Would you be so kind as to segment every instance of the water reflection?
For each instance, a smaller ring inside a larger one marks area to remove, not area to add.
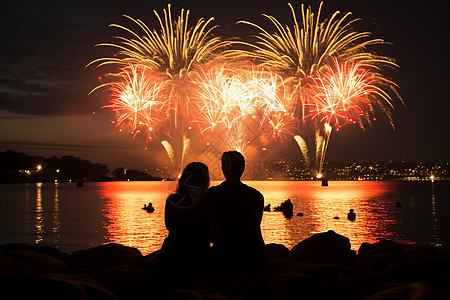
[[[36,189],[37,195],[36,195],[35,222],[35,243],[40,243],[42,240],[43,242],[44,225],[42,201],[42,183],[36,183]]]
[[[34,186],[36,193],[35,199],[30,199],[29,192],[29,188],[34,188],[30,184],[25,190],[25,210],[26,212],[30,210],[29,208],[31,201],[35,200],[35,205],[31,215],[34,216],[33,224],[30,224],[27,213],[24,222],[25,230],[31,230],[27,225],[28,224],[32,225],[34,240],[33,242],[37,244],[43,244],[57,246],[59,242],[60,227],[59,196],[58,183],[50,184],[36,183]],[[53,190],[54,195],[50,194]],[[50,206],[52,201],[54,205]]]
[[[321,187],[319,182],[247,182],[247,184],[260,190],[265,198],[265,204],[270,204],[274,208],[290,197],[294,205],[294,216],[288,220],[281,212],[264,212],[261,227],[265,243],[281,243],[290,248],[315,233],[332,230],[349,238],[353,249],[357,250],[362,242],[375,242],[382,238],[404,242],[447,247],[450,239],[450,212],[448,198],[450,194],[450,185],[446,183],[417,183],[363,182],[330,182],[329,187]],[[166,196],[174,190],[176,182],[111,182],[107,183],[89,183],[83,189],[67,183],[46,184],[0,185],[0,243],[23,242],[60,247],[62,251],[68,252],[111,242],[115,242],[138,248],[144,255],[159,249],[167,235],[164,222],[164,207]],[[155,209],[155,213],[148,213],[141,208],[151,201]],[[346,219],[350,208],[356,211],[356,219],[352,222]],[[397,201],[403,202],[400,208],[394,207]],[[304,213],[302,217],[295,215],[300,212]]]
[[[59,209],[59,183],[55,182],[54,187],[54,205],[53,209],[52,226],[52,232],[54,237],[53,241],[54,245],[58,245],[60,232]]]
[[[432,233],[433,245],[437,247],[443,246],[442,245],[441,240],[439,235],[438,232],[438,222],[437,213],[436,202],[435,189],[434,182],[432,182],[431,185],[431,194],[432,214]]]
[[[164,211],[165,199],[169,193],[169,186],[172,184],[168,182],[163,183],[159,182],[116,182],[102,184],[102,196],[105,200],[105,206],[103,212],[108,221],[103,225],[107,232],[106,241],[118,243],[138,248],[144,254],[150,253],[159,249],[168,233],[165,228],[164,219]],[[156,210],[152,213],[149,213],[142,209],[143,205],[151,202]]]
[[[385,239],[404,240],[404,237],[392,231],[392,226],[402,223],[402,215],[392,211],[392,202],[386,195],[390,185],[385,184],[365,182],[361,184],[356,182],[333,182],[327,187],[321,187],[318,182],[304,182],[299,185],[292,182],[286,182],[276,186],[275,190],[266,191],[272,187],[266,183],[255,182],[250,184],[261,191],[265,197],[265,203],[274,206],[278,205],[289,197],[294,204],[294,218],[286,219],[280,212],[265,212],[262,224],[263,236],[266,243],[281,243],[290,248],[311,235],[317,233],[332,230],[349,238],[353,249],[357,250],[363,242],[373,243],[383,238]],[[349,221],[346,216],[350,209],[354,209],[356,217],[355,221]],[[303,213],[303,217],[295,216],[299,212]]]
[[[394,200],[389,198],[388,193],[391,188],[388,183],[381,183],[333,182],[327,187],[320,187],[317,182],[245,182],[262,192],[265,198],[265,205],[269,204],[273,207],[277,206],[289,197],[294,204],[294,218],[285,218],[281,212],[264,212],[261,227],[265,243],[281,243],[290,248],[302,240],[316,233],[332,230],[349,238],[353,249],[357,250],[363,242],[373,243],[381,239],[390,239],[410,242],[394,227],[403,223],[402,214],[395,210]],[[164,223],[164,207],[165,199],[170,191],[169,183],[156,182],[152,183],[120,182],[122,183],[106,183],[102,185],[102,196],[105,200],[105,207],[103,212],[108,221],[103,225],[107,233],[105,242],[115,242],[139,248],[145,254],[159,249],[167,235]],[[142,209],[143,205],[152,202],[156,212],[150,214]],[[347,216],[349,209],[354,209],[357,216],[355,221],[348,221]],[[299,212],[303,213],[303,217],[295,216]]]

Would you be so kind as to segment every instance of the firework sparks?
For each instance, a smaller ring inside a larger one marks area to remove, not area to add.
[[[342,122],[349,123],[358,123],[363,126],[362,120],[366,120],[370,123],[373,118],[374,112],[374,107],[381,107],[390,120],[392,121],[390,109],[393,107],[386,92],[377,86],[368,69],[363,69],[358,62],[353,64],[345,62],[341,65],[335,57],[333,66],[328,65],[321,71],[310,77],[305,88],[306,99],[305,104],[309,113],[305,118],[317,119],[321,122],[340,128]]]
[[[204,64],[218,57],[218,51],[230,43],[226,41],[221,41],[221,37],[213,36],[211,32],[219,26],[210,26],[214,18],[212,17],[207,20],[200,18],[193,27],[189,27],[189,19],[190,11],[182,9],[178,18],[174,20],[171,13],[171,5],[169,4],[167,10],[163,9],[164,19],[155,10],[154,12],[160,24],[160,31],[150,29],[143,21],[127,16],[125,16],[137,25],[146,34],[142,37],[130,29],[118,24],[112,24],[109,26],[119,28],[132,35],[134,38],[119,37],[115,37],[121,42],[117,44],[111,43],[101,43],[96,46],[106,46],[115,48],[120,50],[117,54],[110,58],[99,58],[90,63],[100,66],[111,64],[125,66],[129,63],[142,65],[147,68],[171,79],[183,80],[187,76],[189,76],[195,64]]]
[[[398,67],[391,58],[377,55],[367,51],[369,46],[386,43],[381,39],[371,38],[371,32],[360,32],[352,28],[358,19],[350,19],[351,13],[342,14],[335,12],[329,19],[321,20],[322,2],[315,14],[310,7],[301,6],[301,19],[297,18],[295,9],[289,4],[293,19],[293,26],[285,26],[272,16],[265,15],[275,27],[276,33],[271,33],[260,26],[247,21],[240,21],[258,29],[257,42],[253,44],[243,41],[236,41],[232,44],[250,46],[252,51],[236,49],[221,51],[233,43],[211,34],[217,26],[211,26],[213,19],[199,19],[193,27],[189,27],[189,10],[182,9],[177,19],[172,17],[170,3],[163,11],[163,17],[154,11],[160,26],[158,30],[148,28],[142,21],[126,16],[143,32],[142,36],[128,28],[117,24],[110,25],[124,31],[132,37],[116,37],[119,43],[103,43],[98,45],[116,48],[118,52],[112,58],[100,58],[90,63],[98,66],[113,65],[120,67],[120,72],[111,74],[116,82],[110,83],[113,98],[107,107],[117,112],[117,126],[128,126],[134,135],[146,131],[149,140],[164,130],[163,145],[174,167],[182,167],[191,145],[192,133],[188,136],[193,121],[198,125],[201,135],[218,133],[217,127],[226,131],[225,147],[243,152],[257,131],[267,133],[273,140],[281,140],[287,136],[293,136],[309,164],[308,147],[299,133],[307,128],[306,123],[312,124],[316,135],[315,160],[318,173],[322,170],[325,155],[333,128],[337,131],[347,123],[359,124],[363,129],[366,124],[370,125],[380,111],[393,127],[391,95],[395,94],[401,100],[395,83],[381,74],[383,67]],[[254,65],[248,61],[260,63]]]
[[[166,97],[164,97],[166,86],[164,82],[160,83],[156,82],[153,75],[148,71],[137,66],[130,64],[128,69],[124,69],[121,76],[122,81],[109,84],[112,97],[111,103],[102,108],[110,108],[116,112],[117,118],[116,126],[129,127],[135,135],[142,131],[146,132],[148,137],[147,140],[151,140],[154,132],[154,128],[159,126],[167,117]]]
[[[228,69],[224,64],[207,70],[201,69],[197,72],[199,77],[198,84],[199,107],[197,111],[197,121],[202,127],[202,133],[211,132],[218,126],[223,126],[227,131],[227,144],[229,148],[243,150],[248,143],[246,130],[255,120],[259,118],[259,130],[269,131],[272,138],[277,139],[289,133],[292,128],[291,119],[279,94],[282,89],[282,79],[277,75],[260,69],[248,64],[246,68]]]
[[[251,25],[259,30],[258,42],[254,44],[240,41],[234,43],[242,44],[252,47],[256,51],[238,50],[232,50],[228,53],[234,56],[244,58],[250,57],[255,59],[265,66],[282,75],[286,81],[291,83],[291,98],[297,97],[300,107],[302,103],[301,89],[307,77],[320,70],[328,58],[332,56],[337,56],[346,61],[358,61],[362,66],[377,68],[381,65],[397,66],[392,59],[376,55],[365,50],[368,46],[386,43],[381,39],[371,39],[371,32],[360,32],[353,30],[352,25],[359,19],[349,20],[351,13],[347,13],[340,17],[340,13],[336,12],[328,19],[320,21],[322,4],[321,2],[316,16],[310,7],[301,6],[301,23],[299,23],[293,6],[289,4],[294,22],[292,28],[287,25],[283,26],[277,19],[269,15],[265,15],[276,28],[277,32],[272,34],[260,26],[247,21],[240,21],[240,23]]]
[[[103,43],[96,45],[114,48],[118,50],[113,56],[96,59],[87,66],[94,65],[98,67],[111,65],[118,66],[126,75],[134,70],[129,71],[130,66],[137,66],[141,69],[148,70],[146,74],[151,73],[151,78],[156,84],[164,86],[164,109],[167,114],[164,118],[167,128],[166,132],[172,134],[167,134],[165,138],[171,140],[171,144],[176,148],[180,147],[187,150],[173,152],[184,156],[177,159],[181,166],[186,151],[190,148],[184,146],[187,130],[191,121],[192,114],[190,110],[193,105],[190,100],[190,92],[192,88],[192,82],[193,66],[202,65],[222,57],[221,49],[227,46],[229,42],[220,40],[221,38],[212,34],[218,25],[212,25],[214,18],[205,19],[201,18],[191,27],[189,21],[190,10],[181,9],[179,17],[173,17],[171,11],[171,4],[163,12],[162,17],[157,11],[153,11],[159,23],[159,29],[151,29],[141,20],[126,16],[135,25],[141,30],[142,35],[122,25],[114,24],[109,26],[123,30],[128,36],[116,36],[117,43]],[[123,113],[123,120],[131,118],[135,121],[134,127],[142,126],[152,128],[150,123],[157,120],[152,116],[145,117],[145,109],[139,109],[134,115]],[[108,106],[118,112],[127,110],[127,103],[124,101]],[[106,74],[115,79],[124,80],[120,73]],[[118,91],[118,94],[125,94],[124,91]],[[116,98],[125,97],[120,95]],[[133,103],[134,107],[138,103]]]

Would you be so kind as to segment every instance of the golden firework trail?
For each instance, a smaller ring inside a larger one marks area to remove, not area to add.
[[[172,17],[170,3],[167,10],[163,10],[163,17],[154,11],[160,26],[159,30],[151,29],[142,21],[126,15],[124,16],[134,22],[145,34],[141,36],[129,28],[116,24],[109,25],[123,30],[132,36],[131,38],[116,36],[115,38],[119,40],[119,43],[101,43],[96,46],[106,46],[118,49],[118,51],[113,57],[101,58],[94,60],[89,64],[96,64],[98,67],[110,64],[120,65],[121,67],[126,66],[130,63],[144,66],[150,70],[158,72],[162,76],[166,76],[171,79],[184,80],[189,76],[195,64],[204,64],[220,56],[219,50],[230,44],[226,41],[222,41],[220,37],[212,35],[212,31],[219,26],[210,26],[214,18],[212,17],[207,20],[201,17],[193,27],[189,27],[189,19],[190,11],[182,9],[179,16],[175,21]]]
[[[96,67],[115,66],[119,68],[119,72],[107,74],[107,78],[111,78],[112,82],[124,80],[122,74],[133,66],[140,69],[144,69],[151,74],[155,84],[165,84],[164,104],[167,115],[165,122],[167,127],[166,133],[170,133],[164,138],[172,140],[170,144],[188,149],[183,145],[186,132],[185,131],[191,120],[191,109],[193,104],[190,100],[190,93],[193,87],[191,77],[194,66],[205,64],[222,57],[221,49],[229,45],[229,41],[222,41],[221,37],[216,36],[212,33],[218,26],[213,24],[214,18],[205,19],[200,17],[192,27],[189,23],[190,11],[182,9],[178,17],[173,17],[170,3],[161,16],[157,11],[153,11],[159,23],[159,28],[151,29],[143,21],[125,15],[141,32],[136,31],[122,25],[112,24],[110,26],[121,30],[126,34],[114,37],[117,42],[109,43],[101,43],[95,46],[112,47],[118,51],[111,57],[105,57],[94,60],[87,65],[95,65]],[[135,123],[145,122],[135,116]],[[185,153],[185,151],[179,151],[175,153]],[[174,142],[174,135],[178,136]],[[97,88],[106,86],[102,84]],[[182,158],[176,160],[181,162]]]
[[[170,85],[167,98],[171,109],[174,113],[173,122],[176,127],[187,122],[184,117],[189,117],[190,102],[189,100],[190,78],[193,66],[197,64],[202,65],[220,57],[220,49],[226,47],[230,43],[212,34],[212,31],[219,26],[212,26],[213,16],[207,20],[201,17],[193,27],[189,27],[189,19],[190,11],[182,9],[177,19],[172,18],[171,7],[169,3],[167,10],[163,9],[163,17],[154,11],[160,26],[159,30],[149,28],[143,21],[124,15],[135,24],[144,32],[142,36],[127,27],[114,23],[109,26],[118,28],[128,33],[132,37],[115,36],[119,43],[103,43],[96,45],[116,48],[118,52],[112,57],[100,58],[93,61],[88,65],[94,64],[98,67],[109,65],[116,65],[125,69],[129,64],[142,66],[157,73],[162,81],[166,81]]]

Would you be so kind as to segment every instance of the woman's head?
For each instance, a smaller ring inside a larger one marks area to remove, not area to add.
[[[208,168],[204,163],[198,162],[190,162],[185,168],[178,182],[177,191],[179,193],[189,193],[189,189],[196,189],[200,190],[202,194],[206,192],[210,184],[209,172]]]

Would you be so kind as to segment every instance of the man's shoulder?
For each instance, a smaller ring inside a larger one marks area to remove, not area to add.
[[[249,185],[243,183],[244,187],[248,190],[250,190],[254,192],[262,194],[257,190],[257,189]]]
[[[251,193],[253,195],[257,197],[263,197],[263,195],[256,189],[242,182],[232,183],[228,183],[224,181],[218,185],[210,187],[207,192],[209,194],[219,193],[223,193],[226,190],[232,190],[236,191],[243,190],[247,193]]]
[[[222,187],[223,181],[221,184],[209,187],[207,191],[208,193],[210,192],[214,192],[218,191],[224,187]]]

